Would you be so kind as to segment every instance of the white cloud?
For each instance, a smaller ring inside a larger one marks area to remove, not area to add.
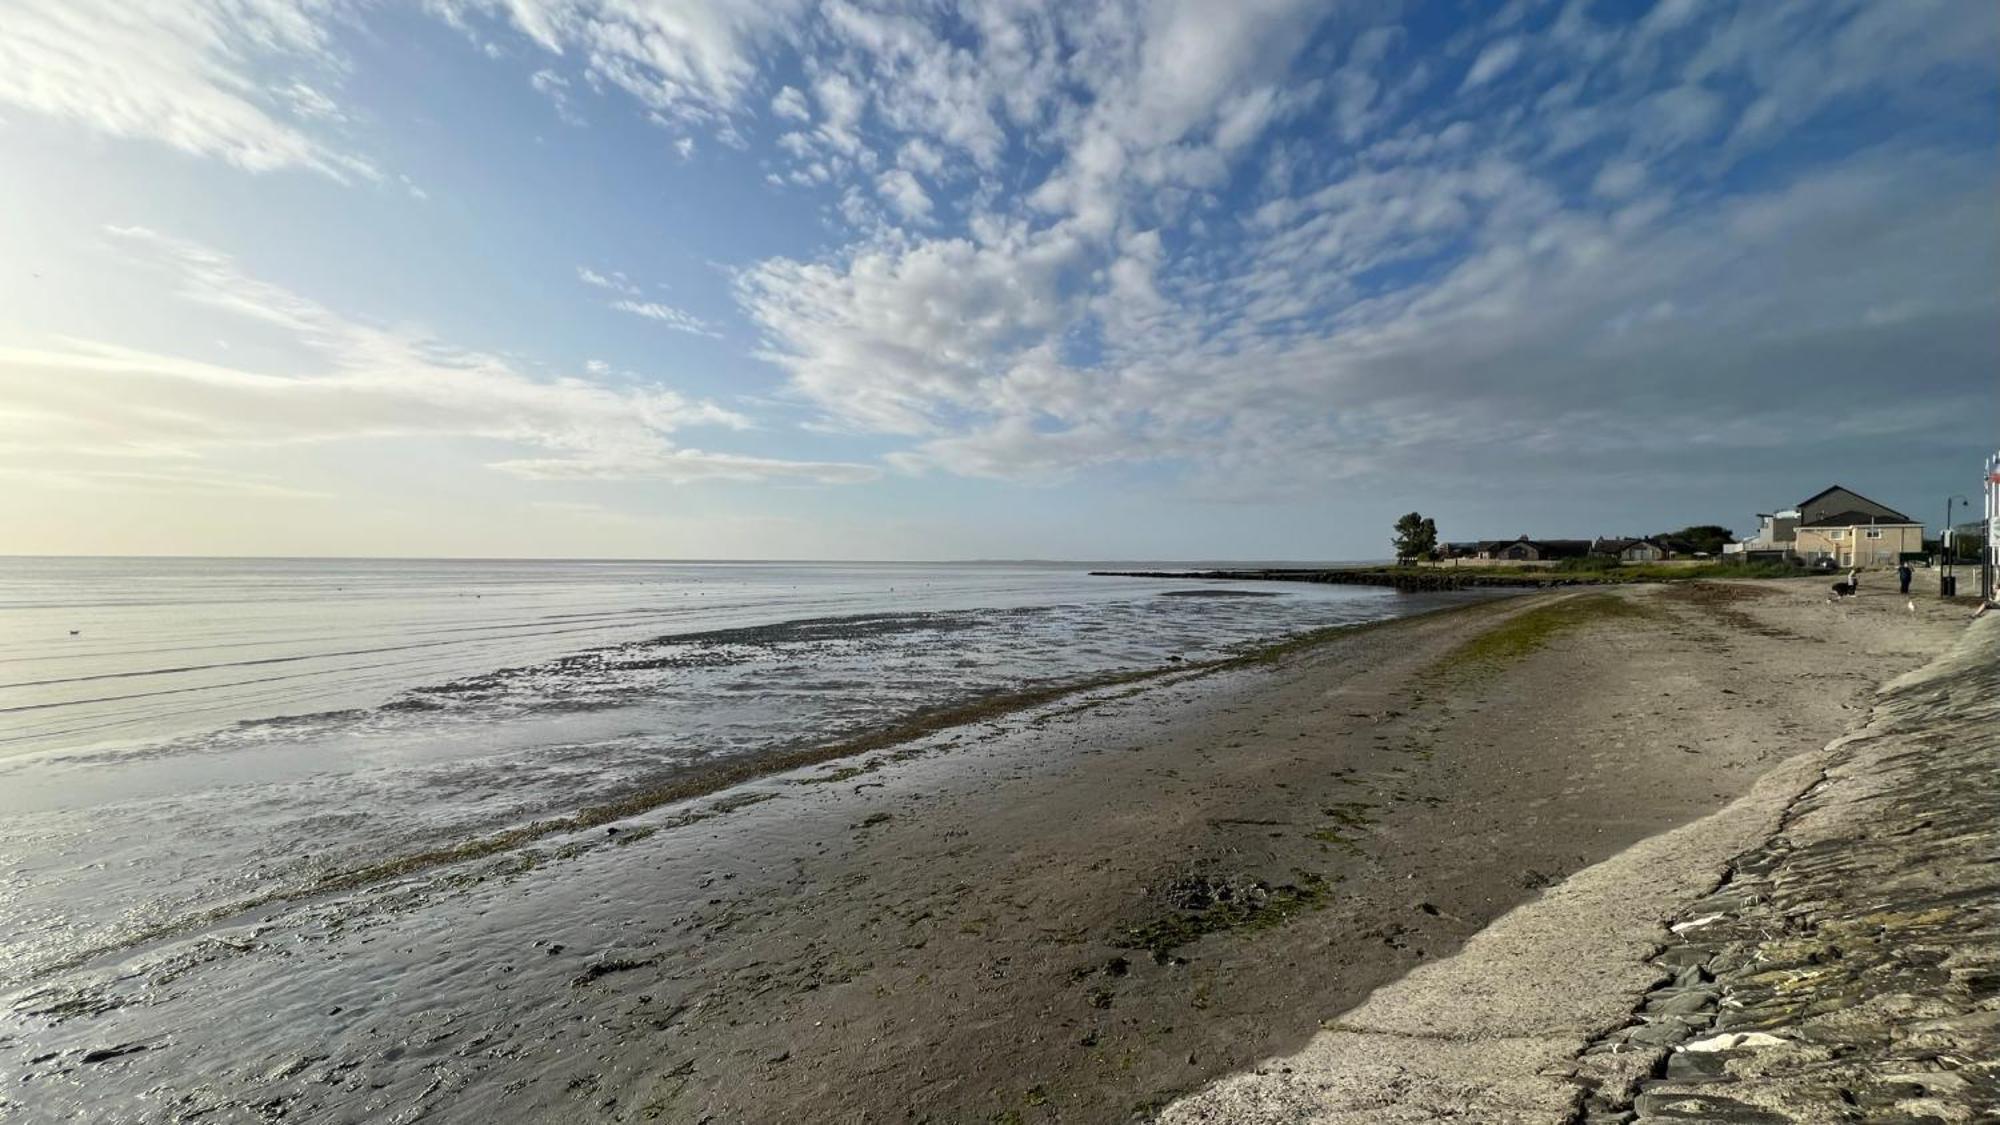
[[[525,453],[494,460],[491,467],[523,478],[792,479],[857,482],[876,475],[869,466],[763,458],[680,446],[674,435],[694,427],[746,428],[750,420],[721,406],[656,387],[618,386],[576,377],[535,378],[497,357],[346,320],[310,300],[243,274],[230,259],[206,248],[136,228],[112,231],[145,264],[166,270],[182,299],[275,329],[306,358],[295,367],[240,367],[98,341],[63,339],[45,347],[0,346],[0,442],[15,470],[30,466],[88,482],[127,473],[164,472],[185,482],[225,480],[202,462],[222,450],[374,438],[471,438],[503,443]]]
[[[1375,9],[1271,0],[983,4],[710,0],[431,0],[477,40],[488,33],[562,89],[625,91],[679,144],[758,142],[763,182],[810,199],[829,241],[735,269],[735,295],[814,423],[891,435],[904,467],[1045,478],[1116,462],[1187,464],[1206,487],[1248,491],[1256,478],[1360,473],[1415,448],[1546,450],[1583,431],[1589,443],[1659,447],[1664,425],[1721,436],[1778,416],[1760,394],[1805,363],[1845,373],[1867,349],[1829,344],[1840,331],[1930,332],[1964,354],[1963,319],[1991,276],[1912,202],[1946,211],[1975,233],[1992,223],[1962,210],[1969,180],[1833,187],[1832,165],[1889,159],[1819,152],[1761,161],[1743,182],[1731,175],[1747,155],[1780,153],[1791,129],[1864,100],[1882,114],[1916,107],[1942,76],[1986,66],[2000,47],[1990,4],[1698,5],[1667,0],[1625,24],[1588,5],[1514,6],[1442,46],[1369,20]],[[322,152],[340,110],[327,72],[327,0],[231,0],[301,13],[303,23],[257,47],[179,35],[185,58],[149,87],[194,81],[265,115],[235,130],[282,154],[266,126]],[[614,309],[706,336],[714,327],[613,272],[578,270]],[[1713,379],[1728,369],[1741,416],[1697,415],[1658,386]],[[1805,256],[1819,264],[1806,281],[1759,272]],[[1769,233],[1791,221],[1791,238],[1840,243],[1803,251]],[[286,56],[313,63],[303,75],[265,63]],[[1918,246],[1958,288],[1922,273]],[[1841,222],[1901,237],[1849,238]],[[1701,352],[1675,341],[1703,323]],[[225,155],[232,140],[189,149]],[[1883,265],[1863,267],[1863,240]],[[1907,416],[1884,408],[1869,425]]]
[[[883,173],[877,180],[878,192],[906,219],[925,223],[930,219],[933,207],[932,200],[915,177],[905,169],[897,168]]]
[[[347,116],[332,99],[303,82],[295,81],[281,91],[289,102],[294,115],[302,118],[337,123],[347,122]]]
[[[1903,208],[1922,193],[1897,154],[1883,154],[1862,174],[1824,178],[1669,220],[1649,204],[1597,214],[1571,212],[1522,170],[1480,163],[1341,182],[1308,198],[1291,219],[1240,250],[1214,278],[1176,275],[1172,253],[1156,232],[1125,237],[1094,285],[1090,240],[1005,226],[984,243],[943,238],[858,253],[846,264],[768,263],[743,277],[745,307],[767,330],[796,387],[845,424],[921,438],[894,463],[977,475],[1049,479],[1115,461],[1164,460],[1200,466],[1202,487],[1235,496],[1284,489],[1289,482],[1387,471],[1417,456],[1431,473],[1476,472],[1482,458],[1505,457],[1522,472],[1576,458],[1682,454],[1695,433],[1728,448],[1759,448],[1735,435],[1806,434],[1861,412],[1877,437],[1940,423],[1950,397],[1882,386],[1873,374],[1877,350],[1927,349],[1926,335],[1973,347],[1997,280],[1951,232],[1976,223],[1981,193],[1965,170],[1922,207]],[[1442,274],[1384,288],[1350,279],[1440,244],[1469,237],[1477,248]],[[1847,338],[1891,294],[1902,300],[1894,339],[1855,351]],[[1641,169],[1619,164],[1600,177],[1609,195],[1624,197],[1644,184]],[[1765,264],[1779,260],[1814,279],[1779,282]],[[1945,387],[1964,374],[1961,365],[1929,373]],[[1075,352],[1066,342],[1096,336],[1096,352]]]
[[[577,278],[587,285],[634,297],[641,295],[641,289],[622,273],[614,270],[607,273],[602,273],[590,267],[581,265],[577,267]]]
[[[844,6],[829,33],[848,50],[814,57],[821,85],[836,64],[868,99],[870,137],[901,171],[928,176],[930,207],[896,205],[900,176],[871,173],[886,209],[848,188],[840,211],[855,240],[817,262],[776,258],[739,274],[739,297],[798,391],[840,425],[915,437],[897,465],[1040,479],[1122,460],[1189,464],[1209,486],[1250,492],[1291,476],[1370,472],[1412,448],[1575,450],[1601,457],[1618,444],[1672,451],[1682,434],[1793,426],[1811,404],[1779,406],[1742,386],[1774,354],[1808,355],[1843,386],[1865,376],[1829,335],[1877,310],[1893,285],[1851,246],[1826,248],[1816,303],[1745,285],[1757,261],[1796,257],[1788,243],[1736,230],[1781,197],[1817,239],[1864,215],[1906,233],[1877,243],[1936,331],[1963,333],[1972,302],[1908,275],[1930,253],[1975,293],[1991,287],[1991,274],[1908,208],[1914,183],[1834,206],[1775,184],[1723,194],[1686,182],[1716,170],[1667,154],[1714,142],[1764,86],[1787,91],[1787,108],[1762,110],[1756,129],[1806,117],[1852,88],[1913,89],[1940,60],[1967,60],[1994,37],[1990,17],[1961,22],[1956,43],[1908,30],[1925,18],[1851,7],[1835,18],[1662,5],[1641,29],[1616,28],[1571,5],[1543,27],[1518,18],[1473,57],[1452,100],[1421,58],[1391,70],[1405,37],[1394,27],[1359,32],[1331,76],[1280,81],[1317,15],[1278,5],[1165,5],[1142,12],[981,13],[979,58],[1004,41],[1017,55],[981,75],[919,19]],[[1719,401],[1742,408],[1708,413],[1659,388],[1691,379],[1677,334],[1699,319]],[[797,133],[783,147],[802,163],[794,183],[838,182],[855,175],[821,138]],[[1009,144],[1031,145],[1054,169],[1012,195],[982,169]],[[1266,198],[1232,216],[1215,198],[1250,160],[1265,170]],[[1585,150],[1595,162],[1579,200],[1564,163]],[[1015,132],[994,142],[955,142],[946,122],[977,138],[986,122]],[[944,201],[963,209],[963,231],[937,230]],[[978,184],[968,195],[944,195],[954,165]],[[1942,195],[1967,223],[1964,176]],[[1873,48],[1853,38],[1854,24],[1885,23]],[[1346,153],[1309,129],[1314,119],[1343,141],[1367,145]],[[1813,85],[1802,77],[1839,59],[1846,72]],[[1878,410],[1874,425],[1904,426],[1909,412]],[[1769,333],[1782,322],[1800,333],[1780,347]],[[1003,100],[994,89],[1011,82],[1030,94]]]
[[[338,72],[326,26],[334,6],[332,0],[167,0],[142,5],[115,0],[9,0],[0,34],[0,101],[109,135],[157,142],[196,155],[215,157],[253,173],[300,167],[340,180],[380,178],[373,165],[305,127],[338,125],[345,117],[334,100],[296,74]],[[272,113],[281,105],[300,123],[291,125]]]
[[[544,52],[579,56],[593,79],[631,94],[667,122],[717,122],[738,111],[757,80],[757,49],[781,37],[802,5],[798,0],[439,0],[463,22],[466,12],[484,11],[506,21]]]
[[[792,86],[783,86],[771,101],[771,108],[774,114],[780,118],[806,122],[810,121],[811,115],[802,92]]]
[[[570,82],[553,69],[543,68],[530,75],[530,86],[550,101],[559,119],[566,124],[580,126],[587,123],[575,109],[569,95]]]
[[[842,266],[775,259],[739,276],[740,299],[771,336],[770,357],[791,372],[799,389],[842,420],[860,427],[906,433],[926,433],[953,406],[976,407],[1017,355],[1056,332],[1074,315],[1073,302],[1062,293],[1062,281],[1083,263],[1083,244],[1062,233],[1033,236],[1017,227],[994,232],[991,242],[939,238],[902,249],[877,248],[860,251]]]
[[[1483,48],[1468,70],[1460,88],[1461,92],[1471,90],[1498,78],[1512,68],[1519,60],[1523,52],[1523,40],[1518,37],[1510,37],[1495,42]]]
[[[1659,0],[1639,23],[1638,34],[1642,39],[1670,33],[1692,22],[1699,13],[1701,0]]]
[[[858,131],[865,103],[861,90],[842,73],[832,72],[820,76],[813,84],[813,92],[821,110],[822,122],[815,132],[835,149],[851,154],[859,152],[861,143]]]
[[[719,338],[719,334],[709,324],[692,314],[661,302],[623,299],[610,303],[613,309],[664,324],[674,330],[694,335]]]
[[[1593,191],[1598,195],[1613,199],[1625,199],[1644,186],[1646,178],[1645,165],[1635,160],[1618,158],[1605,162],[1593,182]]]
[[[935,147],[918,136],[904,142],[897,151],[898,166],[935,179],[945,172],[945,160],[943,154]]]

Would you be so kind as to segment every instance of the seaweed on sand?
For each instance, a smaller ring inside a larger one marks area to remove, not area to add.
[[[1303,912],[1322,907],[1328,890],[1325,877],[1313,872],[1300,872],[1298,882],[1275,885],[1238,876],[1189,875],[1173,878],[1148,894],[1168,908],[1164,913],[1124,930],[1113,942],[1117,947],[1146,950],[1160,963],[1169,962],[1178,949],[1212,933],[1228,931],[1257,931],[1272,928]]]

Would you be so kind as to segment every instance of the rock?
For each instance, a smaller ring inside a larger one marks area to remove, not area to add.
[[[1660,993],[1646,1003],[1644,1010],[1649,1013],[1672,1014],[1692,1014],[1701,1012],[1714,1004],[1716,996],[1715,990],[1698,988]]]
[[[1786,1040],[1761,1032],[1744,1033],[1725,1033],[1685,1044],[1679,1049],[1688,1052],[1717,1052],[1781,1045]]]
[[[1669,1082],[1696,1083],[1724,1077],[1727,1060],[1718,1052],[1691,1052],[1683,1050],[1674,1052],[1666,1060],[1665,1077]]]

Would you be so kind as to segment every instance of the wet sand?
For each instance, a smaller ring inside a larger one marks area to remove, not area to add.
[[[0,1105],[26,1119],[569,1120],[1122,1121],[1257,1060],[1299,1048],[1328,1014],[1457,947],[1491,920],[1583,867],[1726,805],[1782,759],[1821,746],[1862,709],[1875,685],[1943,649],[1962,614],[1884,596],[1828,606],[1820,582],[1545,593],[1354,630],[1256,662],[1089,691],[876,751],[360,891],[278,906],[85,968],[11,1002],[0,1035]]]

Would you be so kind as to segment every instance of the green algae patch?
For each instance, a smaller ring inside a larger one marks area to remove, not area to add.
[[[1338,848],[1352,856],[1360,856],[1366,853],[1357,840],[1345,835],[1339,828],[1325,827],[1307,834],[1307,838],[1321,844]]]
[[[1561,635],[1590,626],[1608,623],[1656,620],[1659,612],[1612,593],[1591,593],[1567,597],[1519,612],[1446,652],[1427,672],[1426,679],[1477,678],[1495,673],[1545,647]]]
[[[1327,880],[1315,872],[1300,872],[1298,882],[1272,886],[1261,881],[1194,876],[1178,878],[1155,890],[1152,895],[1170,908],[1166,913],[1125,929],[1112,942],[1116,947],[1143,950],[1163,964],[1173,959],[1175,951],[1212,933],[1267,930],[1282,924],[1298,914],[1323,907],[1328,891]]]
[[[1322,813],[1340,826],[1350,828],[1360,828],[1369,826],[1375,821],[1369,812],[1375,807],[1372,803],[1355,801],[1339,803],[1323,808]]]

